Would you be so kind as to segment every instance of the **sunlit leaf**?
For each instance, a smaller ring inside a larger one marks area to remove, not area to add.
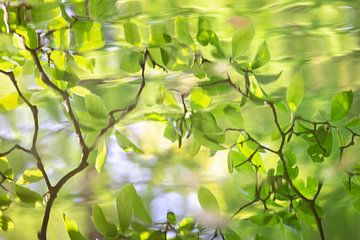
[[[93,208],[92,213],[92,219],[94,223],[96,230],[100,232],[102,234],[106,236],[113,237],[117,235],[118,233],[116,226],[113,224],[108,222],[104,215],[104,214],[100,206],[99,205],[95,205]]]
[[[30,168],[24,171],[24,172],[17,181],[16,183],[19,184],[26,184],[38,181],[42,179],[43,177],[42,172],[37,168]]]
[[[131,221],[133,212],[134,202],[135,198],[134,191],[132,184],[123,184],[121,188],[119,194],[118,194],[116,203],[118,216],[120,225],[122,232],[124,232],[129,228]]]
[[[126,41],[134,45],[140,45],[141,39],[140,41],[140,36],[138,28],[136,24],[131,22],[128,22],[124,23],[124,33]]]
[[[63,213],[63,220],[65,224],[66,229],[71,240],[86,240],[86,238],[81,234],[75,221],[74,221],[69,218]]]
[[[251,24],[247,24],[235,32],[232,38],[232,57],[235,58],[239,57],[248,47],[255,34],[255,30],[253,25]]]
[[[198,191],[198,199],[201,206],[205,211],[213,212],[218,213],[220,212],[220,209],[217,201],[215,197],[211,191],[205,187],[202,186]]]
[[[115,131],[115,135],[118,143],[121,148],[126,152],[134,151],[135,152],[141,154],[143,154],[143,151],[138,147],[128,138],[123,134],[118,131]]]
[[[107,149],[105,141],[101,146],[98,147],[98,150],[95,162],[95,167],[99,174],[102,170],[106,159]]]
[[[191,108],[195,110],[204,108],[208,107],[211,101],[211,98],[203,89],[199,88],[193,88],[190,94],[190,102]]]
[[[286,96],[286,100],[290,109],[292,112],[296,112],[297,109],[301,103],[303,99],[304,95],[304,81],[301,75],[297,75],[292,81],[289,86],[287,90]]]
[[[336,121],[340,120],[346,116],[349,112],[350,111],[353,99],[353,94],[351,90],[349,91],[345,91],[337,94],[332,98],[331,107],[331,119],[332,121]]]
[[[89,95],[85,95],[85,103],[87,111],[94,117],[97,118],[104,119],[108,118],[108,112],[104,103],[102,99],[98,96],[94,94],[87,94]]]
[[[256,54],[252,64],[252,69],[256,69],[261,67],[267,63],[270,59],[271,58],[270,53],[267,46],[266,42],[264,42],[259,48]]]
[[[37,202],[41,202],[43,199],[43,197],[41,195],[34,191],[16,184],[15,186],[15,190],[16,194],[22,202],[27,203],[33,204]]]

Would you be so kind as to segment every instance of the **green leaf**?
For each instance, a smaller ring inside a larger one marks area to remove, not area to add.
[[[241,237],[238,235],[239,234],[230,228],[226,228],[224,232],[225,239],[228,240],[241,240]]]
[[[265,75],[258,74],[254,74],[255,77],[257,81],[258,82],[262,84],[268,84],[273,82],[277,80],[278,80],[282,73],[282,71],[277,74]]]
[[[189,150],[190,156],[194,157],[195,156],[196,156],[199,151],[201,147],[201,145],[198,141],[197,142],[195,138],[192,138],[189,145]]]
[[[120,60],[120,68],[126,72],[135,73],[139,71],[140,71],[140,63],[142,55],[140,52],[133,52],[129,53],[125,53],[121,55]]]
[[[164,37],[164,27],[163,23],[159,23],[151,25],[151,29],[150,44],[152,46],[159,46],[163,45],[167,42],[165,38]]]
[[[104,103],[102,99],[98,96],[94,94],[89,94],[85,96],[85,101],[86,109],[93,117],[103,119],[107,119],[108,117],[108,112]]]
[[[227,164],[229,173],[231,174],[233,171],[234,166],[234,162],[232,158],[232,152],[231,149],[228,153],[227,160]]]
[[[209,106],[211,101],[211,98],[203,89],[199,88],[194,88],[191,90],[190,97],[190,103],[191,107],[193,110],[197,110],[205,108]]]
[[[175,213],[174,213],[170,211],[170,212],[167,213],[167,222],[168,222],[173,225],[176,225],[177,221],[177,219]]]
[[[113,224],[108,222],[105,217],[101,208],[99,205],[95,205],[92,212],[92,219],[94,224],[97,231],[103,235],[110,237],[113,237],[117,235],[118,233],[116,226]]]
[[[232,57],[235,58],[240,57],[240,56],[248,47],[252,39],[254,38],[255,32],[254,26],[252,24],[248,24],[235,32],[232,38]]]
[[[138,147],[128,138],[123,134],[118,131],[115,131],[115,135],[118,143],[121,148],[126,152],[134,151],[134,152],[139,154],[143,154],[143,151]]]
[[[42,172],[37,168],[32,168],[25,170],[25,171],[22,175],[17,181],[16,183],[19,184],[26,184],[38,181],[42,179],[43,177]]]
[[[27,188],[16,184],[15,186],[15,190],[16,194],[22,202],[27,203],[33,204],[37,202],[41,202],[43,199],[43,197],[39,194],[38,193]]]
[[[220,209],[217,201],[215,197],[212,192],[208,189],[204,187],[200,187],[200,188],[198,191],[198,199],[201,206],[205,211],[213,212],[218,213],[220,212]]]
[[[128,187],[129,194],[131,194],[133,201],[134,215],[139,219],[144,222],[149,224],[153,222],[152,221],[151,217],[146,208],[141,198],[136,191],[136,190],[133,185],[134,184],[129,184]]]
[[[16,108],[20,105],[21,105],[22,101],[17,92],[13,92],[0,98],[0,110],[2,109],[6,111],[15,109]]]
[[[91,50],[95,50],[103,47],[105,43],[104,42],[102,30],[102,26],[100,23],[91,21],[76,21],[73,25],[72,30],[73,28],[74,38],[74,46],[78,51],[82,52],[86,52]]]
[[[194,43],[192,37],[191,37],[187,22],[181,17],[177,17],[176,20],[176,34],[179,41],[187,45],[191,45]]]
[[[95,19],[101,21],[108,21],[115,15],[117,11],[116,4],[117,0],[89,0],[88,4],[89,14],[92,19]]]
[[[358,117],[352,119],[345,125],[348,127],[359,127],[360,125],[360,118]]]
[[[86,240],[86,238],[80,233],[77,225],[74,221],[69,218],[63,213],[63,220],[65,224],[66,228],[66,229],[71,240]]]
[[[337,94],[332,98],[331,107],[331,120],[333,121],[337,121],[343,119],[349,112],[350,111],[353,99],[353,94],[351,90],[349,91],[345,91]]]
[[[106,159],[107,149],[105,141],[99,148],[98,146],[97,154],[95,162],[95,167],[99,174],[102,170]]]
[[[286,99],[287,102],[289,107],[292,112],[296,112],[297,109],[301,103],[303,99],[304,95],[304,81],[301,75],[299,75],[294,78],[294,79],[290,84],[287,90]]]
[[[0,228],[4,231],[6,231],[14,229],[14,223],[11,218],[7,216],[7,215],[0,211]]]
[[[116,203],[117,205],[117,211],[120,225],[122,232],[125,232],[129,227],[131,222],[133,211],[134,200],[135,198],[134,191],[136,192],[134,189],[132,184],[123,184],[121,188],[119,194],[118,194]]]
[[[125,40],[131,44],[136,45],[134,46],[139,46],[141,42],[140,36],[138,28],[136,24],[131,22],[128,22],[124,24],[124,30]]]
[[[3,192],[0,192],[0,209],[7,209],[12,202],[12,201],[9,196],[9,195]]]
[[[252,69],[256,69],[261,67],[267,63],[270,60],[271,56],[266,43],[265,41],[259,48],[257,54],[256,54],[252,64]]]
[[[232,106],[228,105],[223,110],[223,111],[225,115],[234,126],[236,128],[243,128],[244,126],[244,121],[243,119],[239,108],[236,108]]]

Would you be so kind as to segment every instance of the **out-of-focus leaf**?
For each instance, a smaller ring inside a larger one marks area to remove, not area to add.
[[[116,5],[117,0],[89,0],[88,4],[89,14],[92,19],[95,19],[101,21],[105,21],[111,19],[112,16],[116,15],[117,10]]]
[[[65,224],[66,229],[71,240],[86,240],[86,238],[81,234],[75,221],[74,221],[69,218],[63,213],[63,220]]]
[[[135,198],[134,191],[132,184],[123,184],[121,188],[119,193],[117,197],[117,203],[116,201],[117,207],[117,211],[120,225],[122,232],[124,232],[129,228],[131,221],[133,212],[134,202]]]
[[[290,84],[287,90],[286,99],[287,102],[289,107],[292,112],[296,112],[297,109],[301,103],[303,99],[304,95],[304,81],[301,75],[299,75],[295,77]]]
[[[193,44],[193,40],[190,34],[190,32],[187,23],[184,18],[180,17],[177,17],[176,20],[176,34],[179,41],[187,45],[191,45]]]
[[[271,83],[277,80],[278,80],[282,73],[282,71],[277,74],[268,75],[254,74],[255,77],[258,82],[262,84],[266,84]]]
[[[31,168],[26,170],[25,170],[21,177],[18,179],[16,183],[19,184],[26,184],[38,181],[42,179],[43,177],[42,173],[41,172],[38,168]]]
[[[33,204],[37,202],[41,202],[43,199],[43,197],[41,195],[34,191],[16,184],[15,186],[15,190],[16,194],[22,202],[27,203]]]
[[[225,239],[228,240],[241,240],[241,238],[239,234],[230,228],[226,228],[224,232]]]
[[[85,21],[76,21],[73,25],[72,30],[73,28],[74,36],[74,46],[78,51],[83,52],[89,51],[91,50],[95,50],[103,47],[105,43],[104,42],[102,30],[102,26],[101,24],[97,22]]]
[[[99,205],[95,205],[92,212],[92,219],[94,223],[96,230],[101,233],[101,234],[109,237],[113,237],[117,235],[118,233],[116,226],[113,224],[108,222],[105,217],[101,208]]]
[[[191,107],[193,110],[197,110],[205,108],[209,106],[211,101],[211,98],[203,89],[199,88],[193,88],[190,94],[190,103]]]
[[[249,24],[244,26],[235,32],[232,38],[232,57],[235,58],[239,57],[248,47],[255,34],[255,30],[253,25],[251,24]]]
[[[104,103],[102,99],[98,96],[94,94],[89,94],[85,96],[85,103],[87,111],[95,118],[106,119],[108,118],[108,112]]]
[[[115,135],[118,143],[121,148],[126,152],[134,151],[134,152],[139,154],[143,154],[143,151],[138,147],[128,138],[123,134],[118,131],[115,131]]]
[[[6,231],[14,229],[14,223],[11,218],[2,212],[0,210],[0,228],[4,231]]]
[[[121,55],[120,60],[120,68],[125,71],[127,72],[134,73],[140,71],[140,63],[142,55],[138,52],[133,52],[129,53],[125,53]]]
[[[259,48],[257,54],[256,54],[252,64],[252,69],[256,69],[261,67],[267,63],[270,60],[271,56],[266,43],[265,41]]]
[[[202,186],[198,191],[198,199],[201,206],[205,211],[213,212],[218,213],[220,212],[220,209],[217,201],[215,197],[211,191],[205,187]]]
[[[17,108],[22,102],[22,101],[17,92],[13,92],[5,96],[0,98],[0,110],[3,109],[7,111],[10,110]]]
[[[167,213],[167,220],[170,224],[175,225],[177,223],[177,219],[175,213],[170,211],[170,212]]]
[[[336,121],[340,120],[346,116],[349,112],[350,111],[353,99],[353,94],[351,90],[349,91],[345,91],[337,94],[332,98],[331,107],[331,119],[332,121]]]
[[[139,46],[141,42],[140,36],[138,28],[136,24],[131,22],[128,22],[124,24],[124,33],[126,41],[136,46]]]
[[[236,128],[242,128],[244,125],[244,121],[243,119],[239,108],[236,108],[232,106],[228,105],[223,110],[223,111],[225,115],[234,126]]]
[[[107,149],[105,141],[101,146],[98,147],[97,154],[95,162],[95,167],[99,174],[101,172],[105,163],[106,159]]]

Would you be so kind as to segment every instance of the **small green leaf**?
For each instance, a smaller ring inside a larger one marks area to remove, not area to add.
[[[22,202],[27,203],[33,204],[37,202],[41,202],[43,199],[43,197],[39,194],[38,193],[27,188],[16,184],[15,186],[15,190],[16,194]]]
[[[244,126],[244,122],[239,108],[236,108],[232,106],[228,105],[223,110],[223,111],[225,115],[228,119],[234,126],[234,127],[239,128],[243,128]]]
[[[201,206],[205,211],[213,212],[218,213],[220,212],[219,206],[217,201],[215,197],[212,192],[208,189],[204,187],[200,187],[199,191],[198,192],[198,199]]]
[[[135,191],[136,192],[133,187],[132,184],[123,184],[121,188],[119,193],[117,197],[117,203],[116,201],[117,207],[117,211],[120,225],[122,232],[125,232],[129,227],[131,222],[133,211],[133,205],[135,197],[134,192]]]
[[[132,52],[130,53],[125,53],[121,55],[120,60],[120,68],[126,72],[135,73],[139,71],[140,71],[140,62],[142,55],[141,53],[137,52]]]
[[[9,196],[9,195],[3,192],[0,192],[0,209],[7,209],[12,202],[12,201]]]
[[[115,131],[115,135],[119,146],[126,152],[134,151],[134,152],[139,154],[143,154],[143,151],[138,147],[128,138],[123,134],[118,131]]]
[[[304,95],[304,81],[301,75],[299,75],[295,77],[295,78],[290,84],[287,90],[286,99],[287,102],[289,107],[292,112],[296,112],[297,109],[301,103],[303,99]]]
[[[190,34],[190,32],[186,21],[181,17],[177,17],[176,20],[176,34],[179,41],[185,44],[189,45],[193,44],[193,40]]]
[[[128,22],[124,24],[124,30],[125,40],[130,43],[137,46],[140,45],[141,41],[139,32],[138,28],[136,24],[131,22]]]
[[[225,239],[228,240],[241,240],[241,238],[238,234],[238,233],[233,230],[229,228],[226,228],[224,232]]]
[[[240,56],[248,47],[252,39],[254,38],[255,32],[254,26],[252,24],[248,24],[235,32],[232,38],[232,57],[235,58],[240,57]]]
[[[97,154],[95,162],[95,167],[99,174],[102,170],[106,159],[107,150],[105,141],[99,148],[98,146]]]
[[[170,211],[170,212],[167,213],[167,220],[170,224],[175,225],[176,225],[177,221],[177,219],[175,213]]]
[[[43,177],[42,172],[37,168],[32,168],[25,170],[25,171],[22,176],[18,179],[16,183],[19,184],[26,184],[38,181],[42,179]]]
[[[255,77],[257,81],[258,82],[262,84],[266,84],[271,83],[277,80],[278,80],[282,73],[282,71],[277,74],[265,75],[258,74],[254,74]]]
[[[201,147],[201,145],[198,141],[197,142],[195,138],[192,138],[189,145],[189,150],[190,156],[194,157],[195,156],[196,156],[199,151]]]
[[[74,221],[69,218],[63,213],[63,220],[65,224],[66,228],[66,229],[71,240],[86,240],[86,238],[80,233],[77,225]]]
[[[89,94],[85,96],[85,101],[86,109],[93,117],[103,119],[107,119],[108,117],[108,112],[104,103],[102,99],[98,96],[94,94]]]
[[[340,120],[346,116],[349,112],[350,111],[353,99],[353,94],[351,90],[349,91],[345,91],[337,94],[332,98],[331,107],[331,119],[332,121],[336,121]]]
[[[92,219],[94,224],[97,231],[103,235],[110,237],[113,237],[117,235],[118,233],[116,226],[113,224],[108,222],[105,217],[101,208],[99,205],[95,205],[92,212]]]
[[[265,41],[259,48],[257,54],[256,54],[252,64],[252,69],[256,69],[261,67],[267,63],[270,60],[271,56],[266,43]]]
[[[191,90],[190,97],[190,103],[191,107],[193,110],[197,110],[205,108],[209,106],[211,101],[211,97],[209,97],[207,93],[203,89],[199,88],[195,88]]]
[[[232,152],[231,150],[230,150],[227,157],[227,162],[228,170],[230,174],[233,172],[234,164],[232,157],[231,151]]]

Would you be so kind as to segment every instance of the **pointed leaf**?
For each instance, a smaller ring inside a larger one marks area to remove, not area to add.
[[[290,84],[287,90],[286,99],[287,102],[289,107],[292,112],[296,112],[296,111],[298,107],[301,103],[303,99],[304,95],[304,81],[301,75],[298,75]]]
[[[336,121],[340,120],[346,116],[349,112],[350,111],[353,99],[353,94],[351,90],[349,91],[345,91],[337,94],[332,98],[331,107],[331,119],[332,121]]]
[[[218,203],[215,197],[212,192],[208,189],[204,187],[200,187],[199,191],[198,192],[198,199],[201,206],[205,211],[213,212],[218,213],[220,211]]]

